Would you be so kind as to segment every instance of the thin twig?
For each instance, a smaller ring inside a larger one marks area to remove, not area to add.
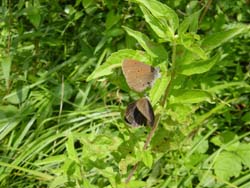
[[[125,182],[126,184],[129,183],[130,180],[134,174],[138,167],[139,163],[138,161],[133,167],[133,168],[127,178]]]
[[[8,25],[9,23],[8,28],[8,33],[7,48],[7,53],[9,57],[11,45],[11,30],[12,16],[11,1],[11,0],[8,1],[9,11],[9,18],[8,21],[9,21]]]
[[[11,34],[12,20],[12,9],[11,4],[12,4],[11,0],[8,0],[7,4],[8,4],[9,15],[8,20],[9,24],[8,22],[8,29],[7,44],[6,53],[7,55],[5,56],[8,56],[10,58],[11,47],[12,43],[11,36],[12,38]],[[7,79],[6,82],[6,90],[8,94],[10,91],[11,83],[9,79]]]
[[[61,91],[60,105],[58,117],[58,122],[59,124],[61,120],[61,116],[63,108],[63,104],[64,100],[63,102],[64,96],[64,86],[65,88],[64,81],[64,75],[62,75]],[[53,148],[55,148],[56,144],[57,144],[57,140],[55,140],[53,144]],[[59,132],[57,128],[56,133],[57,135]],[[53,150],[54,153],[54,149]]]
[[[173,81],[175,77],[175,68],[176,50],[176,46],[175,41],[173,45],[172,58],[172,67],[171,76],[170,80],[166,89],[163,97],[160,103],[161,106],[165,108],[167,103],[166,103],[168,95],[169,95],[170,89]],[[161,115],[162,114],[157,114],[154,124],[149,134],[148,135],[144,145],[143,149],[146,150],[148,146],[151,141],[154,134],[158,127],[160,121]],[[138,167],[139,163],[138,161],[134,166],[133,168],[129,174],[125,182],[126,184],[130,181]]]
[[[212,0],[208,0],[204,10],[202,13],[202,14],[199,20],[199,23],[201,23],[207,12],[210,7],[210,6],[212,2]]]
[[[60,105],[58,119],[60,121],[63,108],[63,104],[64,94],[64,75],[62,75],[62,78],[61,91]]]

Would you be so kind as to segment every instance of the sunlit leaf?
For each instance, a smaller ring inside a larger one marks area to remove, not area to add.
[[[209,71],[218,61],[220,59],[220,55],[218,54],[207,60],[195,61],[191,63],[187,64],[182,64],[177,68],[180,73],[184,75],[188,75],[199,74]]]
[[[172,40],[174,37],[175,32],[179,25],[179,19],[177,15],[174,10],[173,10],[165,4],[162,4],[161,2],[154,0],[146,1],[148,0],[132,0],[135,2],[139,4],[141,9],[144,13],[145,19],[150,26],[155,32],[161,38],[166,41],[168,40]]]
[[[0,60],[2,68],[3,74],[5,81],[6,88],[10,87],[9,86],[11,66],[12,64],[12,58],[10,56],[2,57],[0,55]]]
[[[150,88],[149,96],[151,100],[152,105],[155,105],[158,101],[159,103],[160,98],[163,96],[167,86],[170,80],[170,75],[166,75],[169,73],[167,72],[163,72],[162,74],[161,72],[161,77],[157,79],[155,83],[151,89]]]
[[[74,138],[72,134],[68,134],[68,141],[66,143],[66,147],[68,156],[70,159],[76,161],[74,162],[78,162],[77,152],[76,151],[74,145]]]
[[[152,41],[144,34],[140,32],[136,31],[133,30],[129,28],[124,26],[124,27],[128,34],[136,39],[143,48],[151,57],[158,58],[163,60],[167,60],[168,56],[168,55],[164,47],[160,44],[156,43]]]
[[[162,3],[156,0],[149,0],[151,1],[145,0],[133,0],[133,1],[138,3],[142,6],[146,7],[157,20],[165,27],[168,27],[172,30],[173,34],[178,27],[179,25],[179,20],[178,16],[173,9],[172,9],[165,4]]]
[[[238,137],[234,132],[230,131],[225,131],[221,133],[222,134],[217,135],[211,139],[211,142],[218,146],[222,147],[223,145],[225,148],[225,150],[230,151],[237,151],[240,144],[239,140],[238,142],[237,139]],[[234,142],[229,145],[228,143],[229,143],[234,140],[236,141]]]
[[[198,28],[198,23],[200,14],[202,9],[190,15],[186,16],[180,25],[179,30],[178,28],[179,35],[181,35],[188,31],[191,32],[192,32],[196,33]]]
[[[8,101],[9,102],[13,104],[19,104],[23,102],[27,99],[29,93],[30,87],[28,86],[21,86],[15,91],[14,91],[8,95],[3,98],[3,99]]]
[[[247,166],[249,169],[250,167],[250,144],[248,143],[249,144],[245,143],[241,143],[243,144],[240,144],[236,151],[239,156],[241,157],[243,164]]]
[[[215,159],[214,167],[215,173],[218,177],[224,180],[228,180],[232,177],[238,177],[240,174],[241,168],[242,170],[241,162],[240,158],[235,154],[231,152],[227,152],[225,151],[221,153]]]
[[[202,47],[208,50],[211,50],[219,46],[225,42],[226,42],[238,35],[245,32],[249,31],[249,27],[245,25],[240,25],[233,28],[226,30],[218,32],[219,33],[212,34],[208,36],[204,39],[202,43]]]
[[[39,27],[41,20],[40,12],[40,8],[38,7],[32,6],[27,9],[27,14],[28,18],[33,25],[37,28]]]
[[[121,67],[121,65],[124,59],[133,59],[144,62],[149,62],[149,58],[147,54],[141,51],[133,50],[129,49],[125,49],[114,53],[107,59],[105,63],[98,67],[87,79],[87,81],[89,81],[100,77],[105,76],[112,74],[115,68]]]
[[[210,101],[211,99],[211,95],[207,92],[200,90],[178,90],[174,92],[173,95],[171,95],[169,99],[171,104],[176,103],[184,103],[189,104],[202,102],[206,101]]]

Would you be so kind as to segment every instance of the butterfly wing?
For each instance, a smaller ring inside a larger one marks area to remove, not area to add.
[[[158,70],[151,66],[135,60],[129,59],[125,60],[124,59],[122,66],[122,70],[127,82],[128,86],[132,89],[138,92],[142,92],[143,91],[148,87],[152,85],[154,81],[158,74]]]
[[[153,126],[155,118],[153,109],[151,104],[147,98],[143,98],[136,101],[136,106],[137,108],[140,112],[146,119],[147,120],[147,124]]]
[[[126,122],[134,127],[140,126],[141,125],[145,125],[147,124],[147,120],[141,112],[137,109],[136,104],[136,102],[132,102],[134,103],[129,104],[127,107],[125,114],[125,120]]]

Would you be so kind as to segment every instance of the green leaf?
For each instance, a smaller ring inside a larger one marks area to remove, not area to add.
[[[116,187],[116,171],[115,173],[112,167],[107,167],[104,169],[100,169],[98,170],[102,176],[103,176],[108,179],[110,183],[112,186],[112,187]]]
[[[171,33],[167,30],[164,30],[164,28],[155,17],[153,17],[147,9],[143,7],[140,7],[144,15],[146,21],[150,26],[152,29],[156,34],[156,35],[164,41],[171,41],[171,40],[173,37]]]
[[[181,35],[187,32],[187,31],[195,33],[197,32],[198,26],[199,17],[202,10],[203,9],[201,9],[196,12],[184,18],[183,22],[181,23],[179,28],[178,30],[178,34]]]
[[[238,177],[240,174],[242,167],[240,158],[235,154],[231,152],[223,151],[215,159],[214,167],[215,173],[218,177],[222,179],[227,181],[232,177]]]
[[[31,6],[27,9],[27,16],[31,23],[37,28],[39,27],[41,19],[40,13],[40,9],[39,7]]]
[[[78,169],[79,169],[76,162],[70,159],[66,159],[65,163],[64,164],[64,171],[66,172],[67,176],[72,176],[76,174]]]
[[[18,108],[16,106],[12,105],[0,105],[0,119],[2,119],[8,117],[12,117],[16,114],[18,113]]]
[[[27,99],[29,93],[30,87],[28,86],[21,86],[15,91],[14,91],[8,95],[3,98],[3,99],[8,101],[9,102],[13,104],[19,104],[23,102]]]
[[[186,65],[187,66],[192,63],[197,61],[201,59],[197,57],[197,55],[192,52],[188,50],[182,45],[177,45],[176,52],[176,72],[179,73],[180,73],[183,67],[184,66]],[[183,77],[184,77],[184,75],[178,75],[180,76],[176,78]]]
[[[136,31],[133,30],[127,27],[123,26],[123,27],[129,35],[135,38],[142,47],[150,56],[154,58],[158,58],[163,60],[167,60],[168,59],[168,55],[163,45],[155,43],[149,39],[146,35],[140,32]]]
[[[162,3],[156,0],[134,0],[134,2],[136,2],[148,9],[153,16],[164,26],[167,28],[170,28],[172,31],[173,34],[178,27],[179,25],[179,20],[178,16],[173,9],[172,9],[165,4]]]
[[[198,43],[192,41],[191,43],[189,42],[182,42],[181,44],[188,50],[192,52],[198,56],[200,56],[198,57],[204,60],[208,58],[206,52],[202,49]]]
[[[200,90],[185,90],[179,89],[181,90],[177,90],[173,91],[173,92],[169,98],[169,100],[171,104],[178,103],[185,103],[187,104],[198,103],[206,101],[210,101],[211,97],[211,96],[208,92]]]
[[[249,31],[249,26],[243,25],[238,25],[234,28],[233,28],[213,34],[205,38],[202,43],[202,48],[204,48],[209,51],[219,46],[223,43],[228,41],[238,35],[245,32]]]
[[[153,86],[150,90],[149,97],[151,100],[151,104],[154,105],[158,102],[163,95],[169,82],[171,77],[169,76],[171,75],[166,73],[168,72],[163,72],[162,74],[161,72],[161,77],[156,80]]]
[[[62,100],[64,101],[69,100],[72,96],[73,92],[73,88],[72,87],[69,83],[65,82],[64,81],[63,85],[61,84],[56,86],[56,87],[52,89],[53,95],[54,93],[53,100],[53,104],[57,104],[56,105],[60,104]]]
[[[192,155],[185,159],[185,166],[189,168],[193,168],[198,165],[198,164],[203,162],[207,157],[207,155],[199,153],[193,153]]]
[[[204,137],[203,137],[199,135],[194,138],[194,142],[197,143],[196,148],[195,152],[196,151],[198,153],[204,153],[204,155],[207,151],[209,147],[208,142],[208,140],[204,140]]]
[[[191,116],[194,112],[193,106],[191,104],[187,104],[175,103],[176,104],[169,105],[169,108],[167,114],[171,116],[171,119],[182,124],[186,124],[187,125],[191,123],[192,121]]]
[[[149,168],[151,168],[153,163],[153,157],[151,151],[147,150],[140,150],[136,152],[136,157],[137,161],[142,161],[145,165],[146,166]]]
[[[2,67],[3,74],[5,81],[5,87],[8,88],[9,86],[10,76],[10,72],[11,68],[12,60],[11,56],[8,56],[4,57],[0,57],[0,59]]]
[[[76,21],[81,18],[82,18],[84,14],[82,13],[84,12],[77,11],[74,16],[74,21]]]
[[[88,178],[83,178],[83,187],[86,188],[98,188],[98,186],[91,184],[91,180],[86,179]]]
[[[115,68],[117,68],[121,66],[123,60],[126,59],[133,59],[138,60],[144,62],[149,62],[149,57],[147,54],[142,51],[133,50],[129,49],[125,49],[121,50],[112,54],[106,61],[106,62],[94,70],[94,71],[87,79],[87,81],[93,80],[94,79],[112,74]],[[147,63],[149,64],[151,63]]]
[[[51,117],[51,116],[53,112],[53,100],[51,100],[51,97],[42,97],[47,94],[43,93],[44,94],[39,96],[44,98],[36,105],[37,110],[38,108],[37,113],[40,115],[37,118],[37,123],[41,123],[45,120],[44,119]]]
[[[229,145],[227,144],[230,142],[234,140],[237,140],[238,138],[238,136],[233,132],[229,131],[225,131],[221,133],[222,134],[217,135],[211,139],[211,142],[215,144],[216,145],[221,147],[222,146],[227,145],[225,149],[225,150],[232,151],[237,151],[238,149],[238,147],[240,143],[239,141],[236,141]]]
[[[123,183],[118,185],[117,188],[127,188],[125,187],[130,188],[144,188],[147,184],[147,182],[143,181],[136,180],[133,180],[129,181],[129,183]]]
[[[67,155],[62,154],[61,155],[49,156],[45,157],[47,158],[37,160],[37,161],[33,164],[41,166],[44,165],[49,165],[55,163],[59,163],[65,161],[67,157],[65,156]]]
[[[68,154],[69,159],[70,159],[76,162],[80,162],[78,160],[77,153],[74,146],[74,139],[72,134],[70,132],[68,135],[68,139],[66,143],[67,154]]]
[[[250,112],[246,112],[241,119],[243,121],[249,124],[250,124]]]
[[[239,156],[241,157],[242,161],[242,163],[248,167],[249,169],[250,167],[250,144],[243,143],[241,144],[240,144],[236,151]]]
[[[108,30],[119,22],[120,18],[120,15],[119,14],[115,14],[115,12],[116,11],[112,10],[108,12],[106,19],[105,26],[106,24],[106,29]]]
[[[217,54],[211,58],[207,60],[196,61],[186,64],[181,64],[177,69],[178,72],[184,75],[190,76],[191,75],[196,74],[200,74],[209,71],[220,58],[220,54]]]
[[[216,178],[214,175],[213,171],[211,170],[206,170],[205,174],[204,171],[201,171],[200,174],[200,179],[199,177],[200,182],[199,184],[203,187],[211,188],[216,186],[214,185],[217,185]]]
[[[126,156],[126,157],[120,160],[119,165],[119,170],[121,174],[126,174],[128,171],[127,167],[130,165],[134,165],[136,163],[136,159],[133,157],[129,155]]]
[[[230,88],[230,89],[234,88],[236,89],[241,87],[244,88],[249,88],[249,85],[247,83],[243,82],[236,82],[230,81],[232,82],[223,82],[223,84],[218,85],[218,84],[213,87],[208,88],[207,91],[211,93],[219,93],[226,89]]]
[[[153,0],[147,1],[149,0],[133,0],[133,2],[135,2],[139,4],[142,11],[145,17],[146,22],[147,22],[157,35],[165,41],[168,41],[173,39],[175,34],[175,32],[179,25],[179,20],[177,14],[170,8],[166,5],[159,2],[160,1]]]
[[[150,168],[152,167],[153,161],[153,157],[150,151],[148,150],[144,151],[143,150],[142,157],[142,161],[145,165],[146,166]]]
[[[96,0],[83,0],[81,1],[85,11],[86,11],[86,13],[91,15],[94,14],[97,9],[98,9],[97,4],[95,1]]]
[[[67,176],[63,175],[60,176],[59,174],[58,176],[54,177],[54,179],[50,182],[49,187],[52,188],[56,188],[60,187],[65,186],[65,185],[68,181]]]
[[[107,37],[115,37],[124,35],[124,30],[120,28],[116,27],[112,28],[111,29],[104,32],[103,34]]]
[[[74,15],[76,13],[76,9],[71,5],[66,5],[64,11],[66,13],[69,15]]]

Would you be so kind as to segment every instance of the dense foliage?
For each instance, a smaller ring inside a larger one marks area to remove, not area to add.
[[[119,187],[237,187],[246,188],[250,187],[250,81],[250,2],[246,0],[233,1],[139,0],[122,1],[102,0],[53,1],[43,0],[2,0],[0,7],[1,16],[0,21],[0,94],[1,98],[0,113],[0,187]],[[142,95],[130,90],[121,71],[121,63],[126,58],[136,59],[159,68],[161,73],[161,78],[157,80],[153,87]],[[124,111],[127,105],[141,97],[146,94],[150,99],[159,122],[155,123],[155,130],[147,126],[136,128],[129,127],[124,120]],[[152,140],[147,136],[153,132]]]

